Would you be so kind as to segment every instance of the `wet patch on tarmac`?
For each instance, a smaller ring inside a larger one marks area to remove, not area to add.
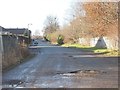
[[[29,52],[32,54],[37,54],[41,53],[40,48],[29,48]]]
[[[7,80],[3,82],[3,87],[12,87],[10,88],[16,87],[24,83],[24,81],[22,80],[15,79],[11,80]]]

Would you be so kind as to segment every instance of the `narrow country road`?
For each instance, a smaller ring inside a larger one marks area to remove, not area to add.
[[[3,82],[3,88],[8,87],[16,87],[43,88],[89,88],[118,88],[118,58],[114,57],[100,57],[95,55],[88,52],[83,52],[82,50],[73,48],[68,48],[57,46],[52,45],[47,42],[43,42],[42,40],[39,40],[39,45],[37,46],[31,46],[30,49],[32,53],[36,53],[36,56],[33,58],[19,65],[4,73],[3,74],[2,80]]]

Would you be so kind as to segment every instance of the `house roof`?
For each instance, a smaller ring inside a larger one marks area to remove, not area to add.
[[[18,35],[24,35],[26,32],[26,30],[30,32],[28,33],[31,34],[31,31],[26,28],[4,28],[0,26],[2,28],[2,32],[6,33],[10,33]]]
[[[25,28],[5,28],[4,31],[9,32],[15,34],[24,34],[25,30],[28,30]]]

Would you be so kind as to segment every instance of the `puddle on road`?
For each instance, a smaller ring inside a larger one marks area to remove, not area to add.
[[[3,82],[3,87],[17,87],[17,86],[22,84],[23,83],[25,82],[21,80],[8,80]]]
[[[71,71],[65,72],[63,71],[64,72],[60,71],[53,72],[55,73],[51,75],[53,76],[48,76],[44,77],[44,76],[40,78],[40,79],[35,82],[35,87],[43,87],[41,88],[50,87],[57,87],[61,88],[66,87],[71,87],[73,85],[74,81],[74,80],[78,79],[76,80],[81,80],[82,78],[86,78],[86,77],[90,79],[97,76],[98,75],[102,74],[104,72],[97,70],[74,70],[76,71]]]
[[[21,86],[22,87],[24,86],[31,87],[31,85],[33,85],[35,87],[48,87],[46,86],[52,87],[56,87],[58,85],[60,88],[65,86],[63,85],[65,84],[61,84],[61,82],[68,83],[68,82],[70,83],[67,85],[71,84],[71,79],[77,78],[81,79],[83,77],[94,77],[101,74],[105,73],[105,72],[97,70],[77,70],[73,71],[63,72],[57,71],[59,72],[55,72],[52,74],[53,78],[52,76],[51,78],[51,74],[47,76],[44,76],[40,78],[33,83],[31,84],[31,83],[28,82],[27,84],[25,79],[25,81],[19,79],[11,80],[4,81],[3,86],[4,87],[11,87],[13,88]],[[34,77],[29,77],[32,78]]]

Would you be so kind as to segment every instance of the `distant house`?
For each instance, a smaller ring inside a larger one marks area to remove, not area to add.
[[[26,28],[5,28],[1,27],[3,28],[2,31],[4,34],[9,34],[7,33],[12,34],[16,36],[17,36],[18,40],[19,45],[20,44],[24,44],[23,43],[29,44],[31,40],[31,31]]]
[[[26,28],[5,28],[4,31],[9,32],[18,36],[27,36],[31,35],[31,31]]]

